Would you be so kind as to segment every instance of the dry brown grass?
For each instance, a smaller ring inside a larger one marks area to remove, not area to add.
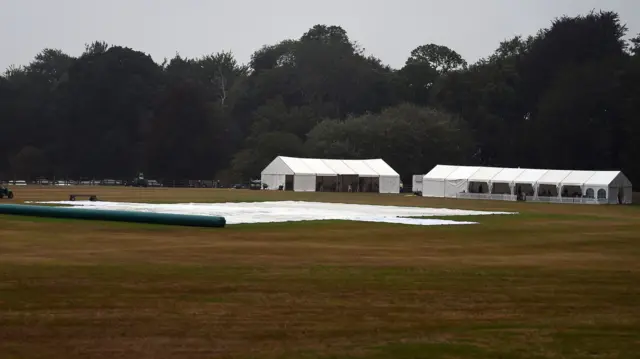
[[[221,230],[0,216],[0,358],[202,358],[223,357],[246,358],[335,358],[339,357],[394,358],[632,358],[640,347],[640,207],[555,205],[438,200],[398,196],[317,193],[307,194],[225,190],[94,188],[101,199],[123,201],[176,202],[289,199],[517,211],[521,215],[476,218],[480,225],[455,227],[415,227],[374,223],[332,222],[231,226]],[[65,200],[69,193],[88,189],[16,188],[17,200]]]

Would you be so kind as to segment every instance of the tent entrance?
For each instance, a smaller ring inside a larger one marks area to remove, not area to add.
[[[337,176],[337,182],[336,191],[339,192],[349,192],[350,185],[352,190],[354,193],[357,189],[358,185],[358,176],[356,175],[341,175]]]
[[[628,204],[632,203],[632,195],[633,195],[632,191],[632,187],[618,187],[617,205],[618,204]]]
[[[528,183],[516,183],[515,186],[515,192],[514,194],[518,195],[518,196],[523,194],[527,196],[534,196],[535,192],[535,190],[532,184]]]
[[[558,197],[558,188],[554,185],[545,184],[541,184],[538,188],[538,196],[541,197]]]
[[[294,176],[292,175],[286,175],[285,178],[285,183],[284,190],[289,191],[293,191],[294,187]]]
[[[469,184],[468,189],[469,193],[489,193],[489,185],[485,182],[469,182]]]
[[[334,192],[336,191],[337,183],[337,176],[316,176],[316,192]]]
[[[493,183],[491,193],[494,194],[512,194],[512,192],[511,188],[508,183]]]
[[[562,197],[582,197],[582,188],[579,186],[572,186],[568,185],[562,187]],[[591,194],[593,195],[593,191],[591,191],[592,193]],[[593,197],[594,196],[590,197],[593,198]]]
[[[379,178],[377,177],[361,177],[359,178],[358,187],[358,192],[377,193],[379,192]]]

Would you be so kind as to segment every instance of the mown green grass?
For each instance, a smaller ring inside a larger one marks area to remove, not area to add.
[[[444,217],[475,221],[478,225],[429,227],[338,221],[324,221],[230,226],[217,229],[0,216],[0,358],[390,358],[635,358],[640,346],[640,212],[634,207],[550,205],[428,200],[395,196],[358,196],[341,198],[329,193],[328,200],[337,201],[513,211],[518,215]],[[177,191],[142,192],[147,200],[165,201],[197,198],[223,200],[233,195],[246,199],[257,195],[230,191]],[[322,194],[283,194],[283,199],[323,200]],[[34,190],[22,194],[49,200],[62,194]],[[106,189],[99,197],[118,199],[127,197],[129,193]]]

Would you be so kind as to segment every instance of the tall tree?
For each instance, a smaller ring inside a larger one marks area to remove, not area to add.
[[[463,69],[467,66],[467,62],[455,51],[445,46],[433,44],[425,44],[427,45],[422,45],[412,50],[409,58],[406,63],[407,65],[412,64],[427,64],[440,73],[446,73],[455,70]]]
[[[309,135],[307,150],[310,155],[321,158],[332,157],[360,158],[365,157],[381,157],[400,172],[404,181],[410,181],[410,175],[420,173],[438,163],[467,163],[474,148],[473,139],[465,123],[456,116],[439,110],[424,108],[409,104],[404,104],[396,107],[389,108],[378,114],[367,114],[349,119],[343,122],[335,121],[325,121],[314,128]]]
[[[67,174],[77,176],[130,176],[138,170],[142,161],[142,141],[141,126],[152,117],[155,98],[158,92],[161,78],[161,69],[148,55],[126,48],[115,46],[105,51],[87,51],[69,68],[69,80],[60,87],[61,98],[58,115],[60,121],[55,132],[59,149],[56,153],[55,162]]]
[[[158,65],[145,53],[99,41],[89,43],[77,59],[57,49],[44,49],[28,64],[11,67],[0,76],[0,126],[4,134],[0,146],[0,177],[24,176],[127,177],[140,170],[160,178],[208,177],[225,172],[237,181],[255,175],[275,156],[284,154],[335,157],[384,157],[405,175],[426,170],[437,162],[472,163],[494,166],[603,169],[620,167],[634,180],[640,179],[638,156],[640,76],[640,36],[624,41],[626,30],[617,13],[603,11],[556,19],[534,36],[516,36],[502,41],[493,53],[470,65],[457,52],[443,45],[427,44],[414,49],[402,68],[394,70],[363,50],[341,26],[317,24],[299,37],[259,48],[245,67],[228,52],[214,52],[195,59],[177,56]]]

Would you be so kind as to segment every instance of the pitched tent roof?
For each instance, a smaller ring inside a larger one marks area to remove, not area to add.
[[[505,168],[492,178],[491,183],[505,183],[509,184],[514,183],[517,178],[525,171],[525,169],[517,168]]]
[[[512,168],[482,167],[465,166],[436,165],[430,172],[423,176],[424,180],[436,181],[459,180],[465,180],[478,182],[503,183],[513,184],[517,183],[534,185],[539,184],[570,186],[617,187],[630,188],[632,185],[628,178],[620,171],[600,171],[566,170],[530,169]]]
[[[261,174],[283,174],[287,175],[302,174],[312,174],[312,170],[303,163],[294,158],[279,156],[274,159],[270,164],[265,167]]]
[[[466,166],[460,166],[446,177],[447,180],[466,180],[476,172],[480,169],[480,167]]]
[[[561,183],[572,171],[566,170],[548,170],[545,174],[540,177],[537,182],[538,184],[551,185],[557,185]]]
[[[263,170],[261,174],[266,175],[272,174],[301,175],[333,176],[342,175],[357,175],[361,177],[387,177],[391,176],[395,177],[399,177],[398,173],[394,170],[382,159],[354,160],[325,159],[303,158],[298,158],[283,156],[278,156]]]
[[[503,168],[491,167],[480,167],[476,172],[469,177],[469,181],[478,182],[489,182],[497,175],[504,170]]]
[[[379,174],[371,168],[362,160],[343,160],[344,163],[361,177],[379,177]]]
[[[525,169],[515,180],[514,182],[517,183],[528,184],[532,184],[532,185],[538,182],[538,180],[549,170],[533,169]]]
[[[358,175],[355,171],[345,164],[343,160],[329,159],[323,159],[322,161],[332,170],[336,173],[340,175]]]
[[[306,163],[299,158],[290,157],[286,157],[282,156],[284,157],[280,157],[295,174],[310,174],[308,175],[315,174],[315,173]]]
[[[312,170],[316,175],[321,176],[337,176],[337,173],[329,167],[320,159],[304,158],[299,159]]]
[[[628,179],[622,172],[618,171],[597,171],[594,175],[587,180],[584,185],[586,186],[601,187],[615,186],[626,187],[631,187],[631,183]]]
[[[370,159],[368,160],[364,160],[364,163],[367,165],[381,176],[388,177],[397,177],[400,175],[385,162],[381,159]]]
[[[434,168],[423,177],[424,179],[439,180],[443,181],[454,171],[458,168],[458,166],[442,165],[436,165]]]
[[[563,179],[561,183],[562,186],[581,186],[585,184],[597,171],[584,171],[576,170],[571,172],[568,176]]]

